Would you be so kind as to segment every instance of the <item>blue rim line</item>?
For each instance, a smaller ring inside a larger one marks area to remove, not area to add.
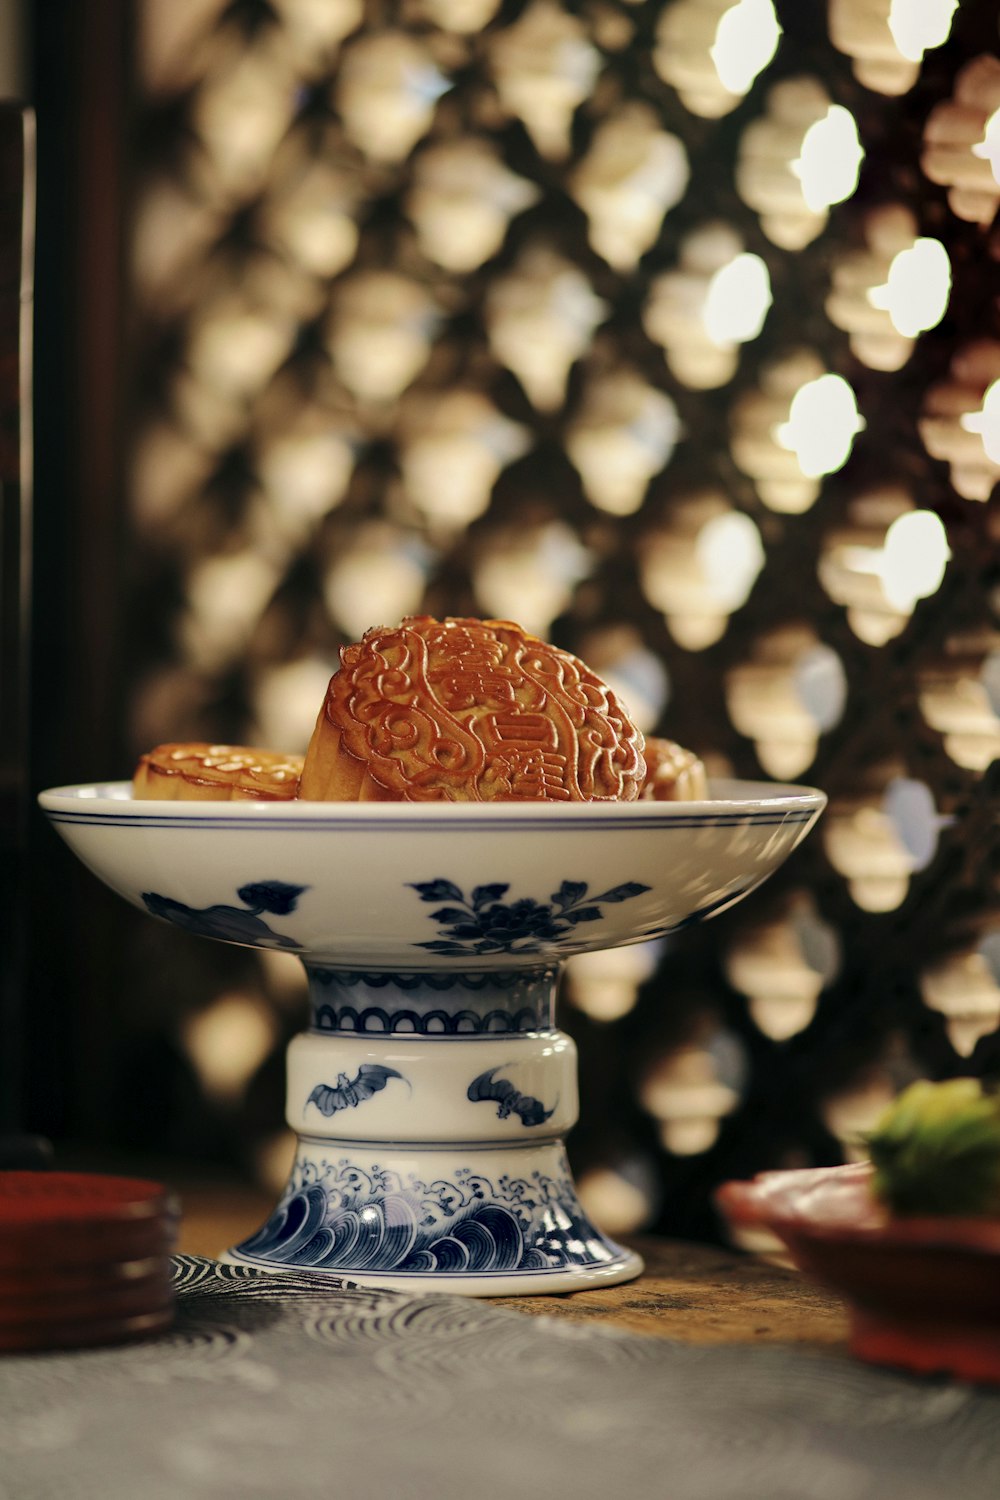
[[[329,821],[228,819],[224,817],[207,817],[195,819],[133,815],[96,815],[68,810],[53,810],[46,813],[51,823],[81,826],[163,829],[279,829],[283,832],[307,833],[336,831],[344,835],[355,832],[414,832],[418,827],[450,832],[456,829],[484,831],[484,823],[455,817],[418,825],[410,821],[393,821],[383,818],[345,822]],[[668,818],[631,818],[615,825],[605,818],[560,817],[558,827],[577,830],[601,827],[621,831],[625,829],[662,830],[672,827],[688,828],[798,825],[809,822],[817,815],[818,809],[792,809],[782,812],[727,814],[681,815]],[[550,826],[536,821],[510,818],[490,830],[491,835],[507,831],[549,831]]]

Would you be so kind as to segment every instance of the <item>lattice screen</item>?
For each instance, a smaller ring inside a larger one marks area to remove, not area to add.
[[[139,580],[131,627],[131,749],[192,736],[302,749],[340,644],[409,611],[507,616],[578,652],[618,686],[639,721],[696,747],[716,771],[815,782],[831,794],[825,823],[776,880],[728,916],[665,944],[573,961],[562,1019],[581,1044],[584,1123],[570,1143],[589,1208],[608,1226],[711,1235],[710,1186],[729,1174],[847,1154],[884,1100],[910,1077],[1000,1069],[997,784],[989,766],[1000,750],[997,515],[989,496],[1000,474],[1000,339],[995,219],[1000,193],[1000,65],[994,0],[526,0],[246,0],[140,0],[131,264],[134,304],[131,547]],[[298,971],[142,924],[121,1047],[173,1058],[157,1144],[196,1138],[281,1177],[282,1048],[301,1020]]]

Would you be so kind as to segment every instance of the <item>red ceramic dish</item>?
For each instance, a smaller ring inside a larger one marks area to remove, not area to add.
[[[67,1322],[30,1323],[19,1325],[0,1324],[0,1353],[24,1353],[121,1344],[151,1337],[169,1329],[174,1321],[174,1309],[172,1304],[141,1313]]]
[[[164,1186],[150,1181],[89,1173],[8,1171],[0,1173],[0,1274],[44,1267],[103,1267],[115,1262],[170,1255],[176,1237],[180,1210],[176,1199]]]
[[[967,1379],[1000,1383],[1000,1218],[890,1217],[871,1193],[872,1168],[866,1163],[837,1167],[762,1173],[751,1181],[726,1183],[717,1194],[718,1205],[733,1227],[767,1229],[785,1244],[796,1264],[843,1296],[849,1308],[851,1351],[864,1360],[925,1373],[946,1373]]]

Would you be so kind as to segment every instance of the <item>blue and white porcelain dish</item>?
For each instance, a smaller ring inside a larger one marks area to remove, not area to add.
[[[343,969],[483,970],[560,961],[574,953],[647,940],[724,909],[768,877],[808,832],[826,800],[817,790],[752,783],[718,783],[716,800],[696,803],[372,804],[132,801],[127,782],[53,789],[41,794],[40,803],[66,842],[89,868],[127,900],[191,932],[253,946],[284,948]]]
[[[723,912],[766,879],[809,832],[826,803],[823,793],[806,787],[718,781],[709,801],[684,803],[382,804],[133,801],[128,782],[55,788],[38,799],[53,825],[85,865],[117,893],[152,915],[203,937],[295,953],[306,966],[312,1025],[289,1048],[287,1118],[300,1141],[288,1188],[267,1224],[227,1254],[228,1259],[277,1271],[307,1266],[364,1284],[484,1295],[566,1291],[628,1279],[642,1270],[639,1257],[606,1239],[586,1218],[572,1184],[562,1139],[579,1117],[573,1041],[555,1028],[555,991],[561,962],[577,953],[646,941]]]

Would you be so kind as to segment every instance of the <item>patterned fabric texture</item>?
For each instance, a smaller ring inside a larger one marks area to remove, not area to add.
[[[175,1259],[179,1318],[170,1334],[127,1348],[0,1358],[0,1495],[6,1500],[240,1500],[337,1493],[361,1500],[498,1500],[520,1494],[599,1500],[617,1494],[685,1500],[944,1500],[995,1500],[1000,1394],[875,1371],[831,1353],[750,1346],[699,1348],[519,1314],[463,1299],[359,1290],[305,1273],[276,1277],[183,1255]]]

